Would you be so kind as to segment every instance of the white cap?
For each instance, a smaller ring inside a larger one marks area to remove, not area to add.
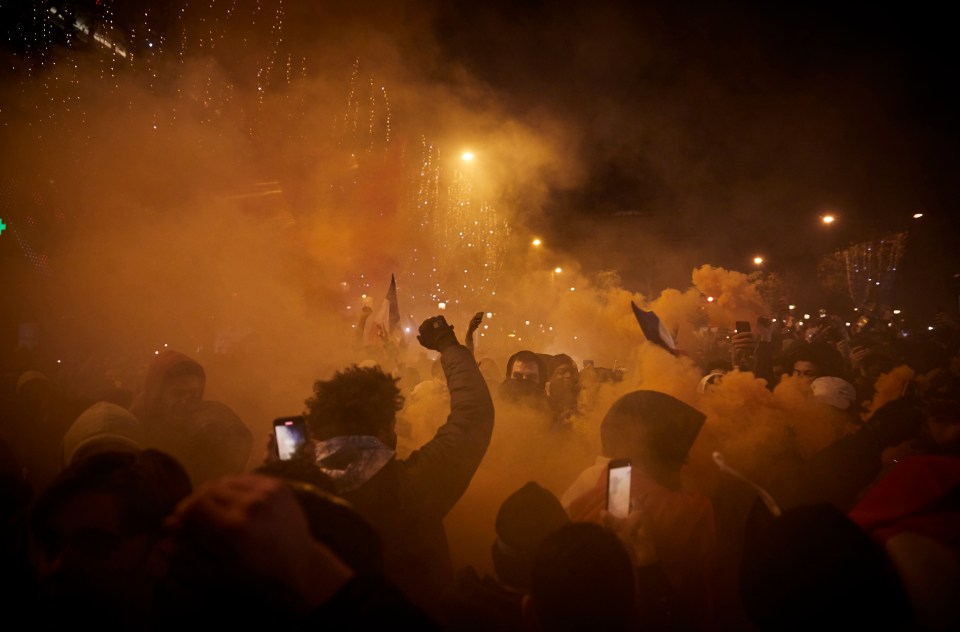
[[[811,386],[815,398],[838,409],[847,410],[857,397],[856,391],[853,385],[841,378],[828,376],[817,378],[812,381]]]
[[[718,385],[722,379],[724,373],[719,370],[715,370],[702,378],[699,383],[697,389],[697,393],[706,393],[710,387]]]

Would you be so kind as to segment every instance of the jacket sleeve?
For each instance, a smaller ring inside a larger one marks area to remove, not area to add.
[[[472,355],[468,349],[458,344],[446,348],[440,356],[450,395],[450,414],[432,439],[413,453],[402,465],[401,493],[404,503],[416,504],[426,512],[441,518],[450,511],[466,490],[489,445],[494,423],[494,409],[489,391]]]

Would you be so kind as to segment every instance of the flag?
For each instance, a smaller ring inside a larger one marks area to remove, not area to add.
[[[397,296],[397,292],[395,276],[391,273],[391,282],[386,297],[386,301],[388,305],[387,332],[392,336],[396,336],[399,332],[400,318]]]
[[[678,354],[673,337],[667,328],[653,311],[646,311],[640,308],[631,300],[631,307],[645,337],[649,341],[665,349],[674,355]]]
[[[389,288],[385,298],[381,303],[376,311],[367,320],[364,332],[364,340],[365,344],[375,345],[382,344],[382,338],[388,338],[394,342],[404,337],[400,327],[400,316],[398,304],[395,276],[392,274]]]

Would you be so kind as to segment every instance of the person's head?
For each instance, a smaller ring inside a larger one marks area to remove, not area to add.
[[[677,482],[658,479],[660,473],[668,471],[678,474],[705,420],[705,415],[692,407],[669,395],[655,391],[639,390],[624,395],[613,404],[601,423],[601,440],[603,455],[612,459],[621,458],[630,458],[636,467],[646,471],[664,484],[672,486]]]
[[[51,390],[51,384],[49,378],[39,371],[31,370],[23,373],[18,379],[16,387],[17,398],[24,407],[30,410],[36,411],[40,410],[48,398]]]
[[[842,377],[844,373],[843,368],[843,360],[836,348],[822,342],[796,343],[790,347],[788,361],[792,376],[801,378],[810,383],[816,378],[828,376],[835,377]]]
[[[133,414],[118,405],[106,402],[97,402],[84,411],[74,422],[67,431],[61,443],[61,465],[65,467],[83,460],[95,454],[106,452],[138,452],[143,449],[143,432],[139,422]]]
[[[849,410],[858,397],[854,386],[841,378],[828,376],[814,379],[810,384],[814,397],[818,400],[840,410]]]
[[[821,372],[818,364],[811,360],[796,360],[793,364],[791,374],[794,377],[798,377],[808,382],[812,382],[819,377]]]
[[[312,437],[319,441],[339,436],[368,435],[376,437],[391,447],[395,447],[397,438],[395,430],[396,414],[403,406],[403,397],[396,384],[396,379],[382,371],[380,367],[359,367],[354,365],[336,373],[330,380],[315,382],[313,387],[314,395],[306,401],[306,419]]]
[[[146,412],[150,419],[162,421],[182,421],[190,416],[202,400],[205,386],[205,371],[200,364],[183,354],[172,350],[165,350],[156,356],[147,371],[144,393]]]
[[[559,388],[568,390],[575,389],[578,383],[578,370],[576,364],[571,357],[565,354],[559,354],[552,357],[548,368],[549,374],[547,379],[553,388]]]
[[[505,584],[524,591],[529,588],[533,559],[538,546],[547,535],[569,523],[569,519],[558,499],[550,491],[531,481],[509,496],[501,505],[498,511],[495,524],[496,538],[492,546],[491,554],[498,578]]]
[[[523,350],[510,357],[507,363],[506,376],[506,380],[512,380],[532,382],[541,386],[544,384],[546,371],[540,358],[534,353],[527,350]]]
[[[537,549],[532,568],[530,592],[524,603],[524,616],[534,627],[547,632],[589,630],[626,630],[635,628],[636,620],[634,570],[627,552],[614,534],[593,523],[572,523],[561,528],[546,537]]]
[[[960,379],[942,370],[934,372],[927,376],[928,381],[921,390],[924,416],[923,436],[927,445],[927,451],[938,454],[960,455]]]
[[[751,528],[745,541],[741,575],[741,596],[746,611],[759,630],[806,630],[819,628],[900,629],[909,608],[904,593],[881,549],[853,522],[842,512],[829,504],[797,507],[787,511],[780,517],[758,522],[756,528]]]
[[[149,598],[151,581],[148,565],[148,559],[166,518],[191,489],[187,475],[174,459],[158,451],[148,450],[138,453],[104,453],[93,455],[65,469],[37,501],[32,514],[32,531],[40,547],[38,573],[43,597],[63,606],[74,606],[87,612],[110,606],[108,610],[122,606],[134,612]]]

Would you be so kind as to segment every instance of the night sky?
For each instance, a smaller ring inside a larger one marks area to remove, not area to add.
[[[538,2],[532,1],[337,4],[285,1],[285,38],[304,49],[323,45],[325,59],[342,64],[375,39],[407,77],[440,84],[470,83],[477,103],[495,102],[499,109],[535,129],[563,126],[567,159],[577,165],[575,177],[549,177],[547,197],[525,212],[528,228],[581,262],[585,270],[617,269],[627,286],[651,294],[667,286],[685,286],[692,268],[704,262],[749,271],[754,254],[764,255],[766,268],[815,286],[816,264],[820,257],[852,242],[896,230],[911,230],[902,286],[923,297],[947,295],[958,267],[956,248],[957,99],[952,90],[954,53],[946,10],[929,3],[890,8],[866,3],[723,3]],[[113,5],[119,21],[153,3],[116,1]],[[220,59],[228,70],[242,68],[247,51],[238,48]],[[175,21],[154,5],[152,18],[161,32]],[[839,219],[828,229],[818,219],[828,211]]]
[[[808,265],[812,258],[846,243],[889,230],[912,229],[911,249],[954,250],[957,152],[957,100],[950,81],[955,56],[944,12],[930,4],[896,9],[867,4],[767,3],[586,3],[572,9],[565,3],[523,2],[479,10],[473,3],[457,3],[437,21],[442,46],[528,117],[545,111],[572,121],[580,134],[576,150],[589,167],[586,179],[575,187],[555,191],[544,228],[583,258],[603,267],[615,253],[591,251],[589,235],[619,233],[622,248],[629,248],[631,227],[652,232],[679,250],[693,249],[702,259],[743,269],[755,251],[767,257],[772,270]],[[817,219],[827,210],[841,219],[827,232]],[[914,212],[925,212],[924,227],[910,218]],[[949,276],[957,258],[935,274]]]

